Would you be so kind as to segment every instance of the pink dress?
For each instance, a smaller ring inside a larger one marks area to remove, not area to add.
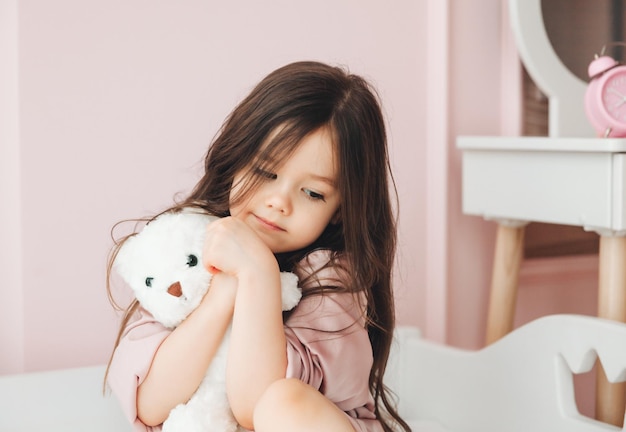
[[[363,310],[356,297],[349,293],[331,293],[305,297],[295,309],[285,324],[288,357],[287,378],[297,378],[317,389],[344,411],[357,431],[380,432],[384,429],[374,415],[374,401],[369,391],[368,380],[373,360],[368,334],[364,326]],[[137,314],[137,319],[128,325],[116,350],[109,372],[108,382],[136,431],[159,431],[160,427],[147,427],[137,418],[136,405],[137,388],[147,374],[153,357],[160,344],[170,332],[141,308]],[[340,274],[334,269],[325,269],[317,273],[315,282],[307,283],[304,289],[317,284],[328,285],[340,285]],[[309,255],[305,272],[299,275],[301,279],[323,266],[328,261],[328,252],[319,251]]]

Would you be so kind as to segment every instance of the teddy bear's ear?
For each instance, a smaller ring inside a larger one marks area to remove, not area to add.
[[[135,234],[125,239],[119,249],[114,259],[113,266],[120,275],[126,280],[126,277],[128,262],[131,258],[134,250],[137,234]]]

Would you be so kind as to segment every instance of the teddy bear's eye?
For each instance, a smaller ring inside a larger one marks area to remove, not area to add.
[[[148,287],[152,287],[152,282],[154,278],[152,277],[147,277],[145,280],[145,285]]]
[[[197,265],[198,263],[198,259],[195,255],[191,254],[189,255],[188,255],[186,264],[190,267],[193,267]]]

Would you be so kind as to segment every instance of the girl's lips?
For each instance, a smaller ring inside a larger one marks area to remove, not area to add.
[[[277,225],[263,218],[256,215],[255,216],[256,220],[264,227],[271,230],[276,231],[285,231],[284,229]]]

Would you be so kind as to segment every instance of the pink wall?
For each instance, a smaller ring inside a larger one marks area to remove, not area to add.
[[[487,298],[491,271],[492,247],[494,239],[494,227],[480,218],[463,215],[461,209],[461,152],[456,148],[455,137],[461,135],[499,135],[502,120],[506,115],[501,106],[502,27],[502,0],[482,0],[480,8],[473,2],[454,2],[455,6],[451,11],[451,45],[450,112],[450,128],[451,132],[450,153],[448,161],[449,185],[447,200],[449,208],[448,233],[448,325],[447,340],[450,344],[466,347],[476,347],[482,345],[485,331]]]
[[[11,276],[3,281],[0,308],[0,373],[95,364],[107,361],[118,322],[108,303],[104,287],[105,261],[111,243],[109,232],[114,223],[124,218],[151,214],[170,204],[175,193],[188,191],[200,175],[202,155],[226,114],[264,74],[283,64],[298,59],[317,59],[346,65],[371,79],[380,90],[388,118],[394,167],[400,195],[402,236],[397,288],[400,322],[421,325],[424,317],[425,207],[425,178],[426,8],[426,2],[402,2],[392,7],[380,1],[326,1],[310,3],[284,1],[235,3],[225,2],[145,0],[94,2],[75,0],[0,0],[2,15],[2,61],[11,66],[0,74],[0,85],[11,90],[0,108],[8,127],[2,135],[2,230],[0,274]]]
[[[17,3],[2,0],[0,5],[0,68],[0,222],[0,272],[2,279],[0,286],[0,365],[0,374],[3,370],[10,371],[19,370],[23,367],[25,342],[22,323],[24,313],[21,264],[21,235],[22,231],[20,201],[20,169],[18,97]]]

